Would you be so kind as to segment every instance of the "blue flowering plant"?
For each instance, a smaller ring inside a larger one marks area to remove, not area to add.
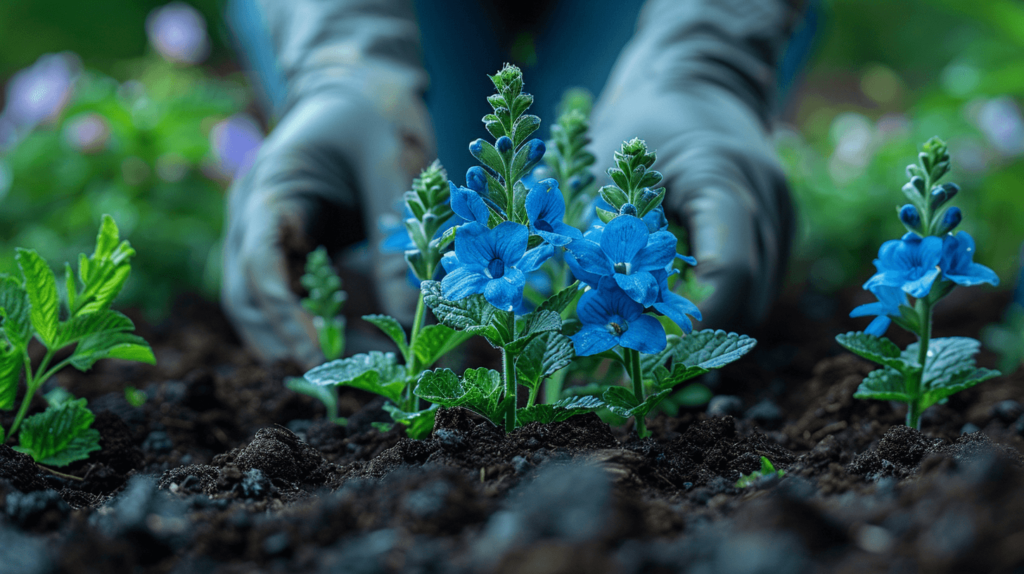
[[[860,398],[903,402],[908,405],[906,425],[919,429],[922,411],[956,393],[999,375],[998,371],[977,367],[973,358],[980,348],[980,342],[966,337],[931,338],[933,307],[957,286],[998,285],[999,279],[991,269],[973,261],[975,242],[966,231],[956,231],[962,219],[961,209],[946,204],[960,192],[956,183],[938,183],[950,169],[950,159],[945,142],[935,137],[924,144],[917,163],[907,166],[908,183],[902,189],[910,202],[898,209],[899,218],[908,231],[902,238],[884,242],[874,263],[878,271],[863,285],[878,301],[854,308],[851,317],[871,316],[875,317],[864,331],[839,335],[836,341],[852,352],[882,365],[865,379],[854,396]],[[919,340],[903,350],[883,336],[892,323],[916,335]]]
[[[120,240],[118,228],[111,216],[104,216],[92,256],[79,255],[77,274],[66,262],[62,296],[55,274],[44,259],[33,249],[17,249],[16,259],[20,271],[18,275],[0,275],[0,410],[15,409],[20,380],[24,380],[26,388],[12,423],[6,432],[0,427],[0,444],[17,436],[20,443],[13,449],[31,456],[37,463],[60,467],[88,457],[90,453],[100,449],[100,433],[91,427],[94,417],[85,399],[76,399],[61,388],[45,396],[49,406],[43,412],[27,416],[33,398],[47,380],[68,365],[85,372],[101,359],[112,358],[155,364],[155,356],[146,341],[133,333],[134,325],[128,317],[109,308],[129,277],[134,250],[128,242]],[[44,350],[41,360],[34,361],[29,349],[34,339]]]
[[[436,404],[421,409],[419,400],[412,391],[419,374],[471,336],[444,325],[426,325],[424,291],[420,291],[411,329],[408,333],[397,319],[384,315],[368,315],[361,317],[376,326],[396,344],[401,358],[392,352],[371,351],[340,359],[334,358],[304,374],[305,384],[293,383],[295,390],[325,398],[324,390],[340,385],[353,387],[383,396],[389,401],[385,406],[395,423],[404,425],[408,436],[415,438],[426,436],[432,429]],[[403,243],[405,259],[416,282],[424,282],[439,275],[441,257],[452,241],[444,233],[457,218],[451,209],[447,174],[438,162],[434,162],[413,181],[412,189],[404,194],[405,232]],[[318,293],[317,287],[332,287],[330,278],[322,277],[307,285],[311,295],[325,300],[307,307],[315,314],[325,306],[331,311],[335,303],[341,304],[324,290]]]
[[[583,237],[575,239],[566,246],[565,259],[572,273],[587,288],[577,304],[578,331],[571,336],[577,356],[601,356],[621,364],[631,379],[631,388],[614,385],[599,389],[603,400],[615,415],[634,418],[638,437],[649,436],[645,422],[645,416],[682,383],[739,359],[756,345],[756,340],[746,336],[712,330],[694,331],[690,317],[701,319],[700,311],[692,302],[670,290],[668,284],[669,276],[677,272],[673,264],[678,260],[696,266],[696,259],[677,253],[677,237],[669,231],[660,205],[666,190],[655,187],[662,179],[661,174],[651,168],[657,156],[642,140],[634,139],[624,143],[620,151],[615,153],[615,166],[607,170],[612,182],[598,191],[606,206],[596,208],[596,215],[603,224],[596,225]],[[683,336],[668,336],[663,325],[651,312],[659,314],[678,326]]]

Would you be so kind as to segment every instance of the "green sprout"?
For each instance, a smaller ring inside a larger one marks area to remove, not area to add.
[[[760,456],[761,466],[760,470],[744,475],[735,483],[735,487],[742,489],[753,486],[771,477],[777,477],[781,478],[785,475],[785,471],[781,470],[776,470],[774,466],[767,457]]]
[[[67,365],[86,372],[100,359],[112,358],[155,364],[155,357],[147,342],[133,333],[135,324],[127,317],[109,307],[121,291],[131,272],[130,260],[135,254],[128,241],[121,241],[114,219],[104,215],[92,256],[80,255],[77,275],[65,264],[65,296],[61,297],[54,272],[36,251],[18,248],[16,258],[22,276],[0,276],[0,410],[14,409],[18,386],[23,371],[26,390],[11,427],[5,432],[0,427],[0,443],[20,432],[17,451],[30,455],[38,463],[61,467],[86,457],[99,448],[99,433],[90,427],[94,418],[83,399],[74,400],[67,392],[48,396],[49,407],[43,412],[26,418],[32,398],[45,382]],[[28,348],[34,338],[46,352],[34,367]],[[68,355],[61,351],[73,348]]]

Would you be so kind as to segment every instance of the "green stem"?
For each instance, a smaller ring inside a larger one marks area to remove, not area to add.
[[[920,430],[920,417],[923,411],[921,407],[921,390],[931,335],[932,309],[933,304],[926,299],[919,299],[916,305],[920,321],[918,364],[921,366],[922,372],[917,376],[911,377],[908,392],[912,399],[909,405],[906,422],[906,426]]]
[[[413,388],[415,384],[415,379],[424,366],[420,364],[415,354],[412,350],[425,321],[425,310],[424,293],[420,291],[418,299],[408,346],[409,350],[405,358],[408,376],[412,379],[407,383],[404,393],[404,401],[403,409],[407,412],[415,412],[417,405],[417,399],[413,393]]]
[[[552,375],[545,383],[545,403],[552,404],[560,400],[562,391],[567,374],[567,368],[563,368]]]
[[[535,403],[540,387],[539,383],[538,385],[530,389],[528,400],[527,407],[532,407]]]
[[[641,364],[639,352],[632,349],[624,349],[627,358],[629,370],[635,397],[639,403],[643,403],[644,399],[643,381]],[[644,439],[647,435],[646,423],[643,416],[635,416],[635,424],[638,436]]]
[[[506,402],[505,423],[505,429],[507,433],[511,433],[515,428],[515,424],[517,404],[517,380],[514,365],[513,358],[509,352],[503,348],[502,353],[503,367],[505,382],[505,398]],[[515,335],[515,318],[514,313],[509,313],[509,332]]]

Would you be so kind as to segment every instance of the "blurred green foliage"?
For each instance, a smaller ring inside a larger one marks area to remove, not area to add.
[[[72,100],[54,124],[41,126],[28,135],[2,159],[11,175],[11,186],[0,199],[0,273],[14,270],[13,246],[30,245],[51,261],[70,261],[91,242],[101,214],[112,213],[124,233],[146,257],[138,259],[123,296],[125,304],[141,306],[159,315],[180,291],[201,291],[215,295],[219,280],[219,242],[224,215],[226,176],[217,172],[208,134],[216,122],[245,107],[248,95],[241,84],[212,77],[201,68],[177,66],[153,56],[121,63],[132,79],[122,82],[88,69],[79,77]],[[73,145],[75,125],[88,118],[98,118],[109,127],[109,136],[98,150],[81,151]]]
[[[1024,127],[1019,104],[1024,92],[1024,4],[1009,0],[965,2],[954,0],[834,0],[826,3],[826,28],[819,32],[819,46],[795,101],[788,112],[794,128],[778,130],[777,145],[795,195],[801,219],[792,279],[808,279],[818,289],[830,290],[866,279],[881,242],[899,237],[904,231],[892,212],[900,206],[893,200],[905,180],[904,167],[916,159],[917,143],[937,134],[948,141],[953,163],[951,178],[964,189],[954,202],[965,211],[965,229],[975,237],[980,249],[976,260],[993,268],[1006,280],[1012,279],[1024,234]]]

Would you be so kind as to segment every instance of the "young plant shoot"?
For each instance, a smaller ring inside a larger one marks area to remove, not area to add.
[[[741,489],[756,485],[765,480],[775,477],[782,478],[786,473],[782,470],[776,470],[774,466],[767,457],[760,456],[761,466],[759,470],[746,475],[741,475],[740,479],[736,482],[734,486]]]
[[[0,429],[0,443],[18,434],[20,444],[13,449],[31,456],[38,463],[60,467],[88,457],[90,452],[99,450],[99,432],[90,428],[94,418],[83,399],[76,400],[67,393],[51,393],[47,398],[49,405],[45,411],[26,418],[32,398],[45,382],[68,365],[85,372],[99,359],[114,358],[154,364],[155,358],[147,342],[133,333],[134,325],[129,318],[109,308],[130,275],[130,260],[135,254],[128,241],[121,241],[114,219],[104,215],[92,256],[80,255],[77,276],[69,264],[65,264],[65,298],[60,296],[55,275],[44,259],[34,250],[18,249],[16,259],[21,272],[20,276],[0,276],[0,410],[13,410],[22,371],[27,388],[10,429]],[[46,352],[36,365],[32,364],[28,348],[34,338]],[[71,346],[73,350],[64,359],[57,361],[58,354]]]
[[[345,340],[345,319],[340,314],[341,308],[348,295],[342,290],[342,281],[332,267],[330,257],[325,247],[321,246],[308,254],[304,273],[299,281],[309,294],[301,300],[302,307],[313,316],[313,324],[316,330],[321,351],[328,362],[338,359],[344,354]],[[307,395],[319,400],[324,404],[329,419],[338,424],[345,424],[348,420],[338,416],[337,395],[337,387],[315,385],[300,377],[290,377],[285,380],[285,386],[292,391]]]
[[[967,337],[931,338],[933,307],[958,285],[998,284],[999,279],[991,269],[973,262],[975,242],[968,233],[956,230],[963,217],[958,207],[944,207],[960,190],[954,183],[937,183],[950,170],[950,159],[945,143],[936,137],[924,144],[918,163],[909,165],[906,170],[910,181],[902,188],[910,203],[898,208],[898,216],[908,231],[901,239],[884,242],[874,263],[878,271],[863,286],[878,298],[877,302],[859,306],[851,312],[851,317],[876,316],[864,332],[852,332],[837,336],[837,342],[852,352],[882,365],[865,379],[854,396],[860,398],[903,402],[908,405],[906,425],[919,430],[921,413],[930,406],[962,390],[999,375],[998,371],[976,367],[974,357],[981,344]],[[892,322],[918,336],[918,341],[901,350],[883,335]]]
[[[425,292],[420,292],[411,332],[407,334],[398,320],[386,315],[367,315],[362,318],[373,324],[394,341],[402,357],[402,365],[394,353],[373,351],[342,359],[332,360],[305,373],[305,381],[318,390],[339,385],[351,386],[386,397],[391,402],[384,407],[396,422],[406,426],[407,435],[413,438],[422,438],[432,430],[436,405],[420,410],[419,399],[411,392],[420,373],[471,336],[442,325],[425,325]],[[408,237],[404,256],[416,281],[426,281],[437,276],[443,249],[451,242],[443,236],[455,217],[449,204],[449,188],[446,173],[436,160],[413,182],[412,189],[404,194],[405,227]]]
[[[615,153],[616,166],[607,170],[614,184],[600,188],[599,194],[610,209],[596,208],[597,216],[604,225],[596,225],[583,237],[574,239],[566,247],[565,259],[574,276],[589,287],[577,304],[577,315],[582,327],[571,337],[578,356],[600,355],[622,363],[632,382],[632,390],[617,386],[608,387],[601,396],[609,409],[619,416],[635,418],[637,434],[642,438],[649,435],[645,422],[646,415],[681,383],[736,360],[753,348],[757,341],[746,336],[711,330],[692,332],[691,316],[700,319],[700,312],[694,304],[668,289],[668,279],[677,258],[695,266],[697,260],[677,253],[677,237],[667,230],[667,222],[659,208],[665,193],[664,188],[651,189],[662,180],[661,174],[651,168],[657,157],[642,140],[634,139],[623,144],[621,151]],[[658,320],[646,313],[650,310],[660,313],[678,325],[685,335],[669,337]]]

